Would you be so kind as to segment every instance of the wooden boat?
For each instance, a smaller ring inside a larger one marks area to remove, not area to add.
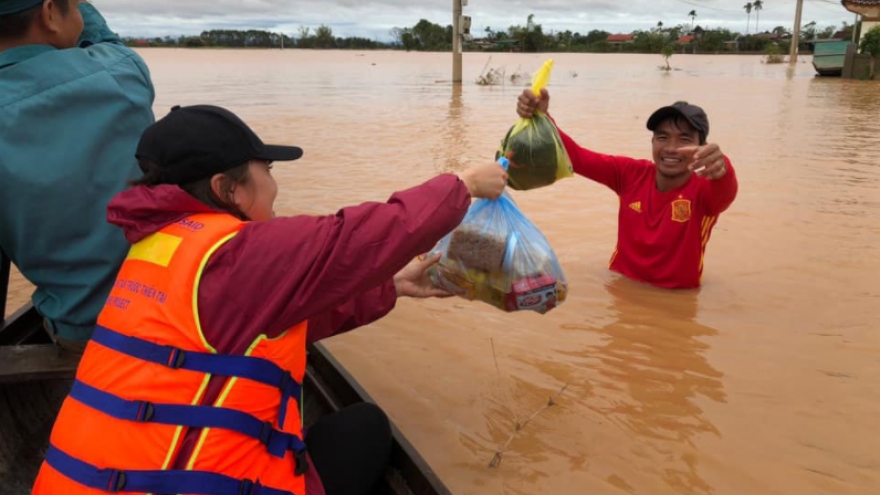
[[[812,64],[818,75],[823,76],[840,77],[843,71],[846,57],[847,47],[853,43],[846,40],[826,39],[828,40],[814,40],[808,44],[812,46],[813,52]]]
[[[78,359],[59,352],[42,329],[42,319],[31,305],[27,305],[5,320],[0,331],[0,486],[4,495],[28,495],[42,460],[42,455],[56,415],[71,385]],[[310,425],[321,416],[359,402],[374,402],[368,394],[322,344],[315,344],[308,347],[308,362],[304,387],[306,426]],[[450,491],[400,431],[392,422],[393,442],[391,460],[383,480],[375,490],[374,495],[451,495]],[[0,253],[0,303],[5,315],[6,296],[10,266],[8,259]]]

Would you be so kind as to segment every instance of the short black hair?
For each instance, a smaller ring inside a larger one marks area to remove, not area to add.
[[[25,35],[35,21],[42,9],[44,1],[35,6],[19,12],[4,15],[0,15],[0,39],[5,41],[17,39]],[[63,15],[67,15],[69,12],[71,0],[53,0]]]

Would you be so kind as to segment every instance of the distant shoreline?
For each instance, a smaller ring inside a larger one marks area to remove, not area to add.
[[[405,50],[390,47],[376,48],[302,48],[294,47],[281,49],[277,47],[234,47],[212,46],[193,47],[179,46],[145,46],[127,45],[131,48],[144,49],[205,50],[231,50],[254,51],[335,51],[370,52],[404,52]],[[617,55],[661,55],[657,53],[643,52],[601,52],[579,51],[554,51],[526,52],[504,51],[488,51],[464,50],[462,54],[507,54],[511,53],[532,54],[587,54],[612,56]],[[742,51],[736,52],[724,51],[720,52],[674,53],[675,57],[682,56],[753,55],[767,55],[762,51]],[[411,53],[451,53],[451,51],[419,50],[410,50]],[[811,56],[813,52],[805,51],[799,51],[798,56]]]

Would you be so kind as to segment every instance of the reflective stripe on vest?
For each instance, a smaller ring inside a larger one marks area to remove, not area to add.
[[[295,495],[288,491],[271,488],[250,480],[240,480],[217,473],[179,470],[152,470],[148,471],[130,470],[102,469],[77,459],[50,445],[46,455],[46,462],[63,475],[87,487],[107,492],[162,493],[181,493],[205,495]]]
[[[281,390],[282,397],[279,415],[279,426],[283,429],[288,399],[293,398],[301,405],[301,386],[290,374],[273,363],[263,359],[245,356],[221,355],[186,351],[170,346],[159,345],[136,338],[123,335],[98,324],[91,339],[104,346],[132,357],[159,364],[175,369],[181,369],[206,373],[222,376],[246,378]]]

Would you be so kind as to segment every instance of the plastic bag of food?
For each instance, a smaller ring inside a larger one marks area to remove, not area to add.
[[[499,149],[496,154],[496,158],[505,157],[512,161],[508,170],[508,185],[515,190],[528,190],[548,186],[561,179],[574,176],[571,161],[563,145],[558,131],[552,120],[542,112],[538,111],[530,118],[521,118],[511,127],[502,141]],[[547,86],[554,61],[550,58],[533,77],[532,89],[537,96]]]
[[[552,249],[544,236],[522,213],[506,190],[497,200],[478,199],[473,202],[466,216],[460,225],[440,241],[430,255],[442,254],[440,261],[431,267],[429,274],[434,285],[466,299],[483,301],[507,312],[530,310],[543,314],[561,304],[567,298],[567,281]]]

